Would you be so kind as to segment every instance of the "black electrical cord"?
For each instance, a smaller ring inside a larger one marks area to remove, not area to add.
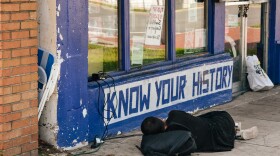
[[[105,124],[105,128],[102,138],[102,140],[106,140],[105,139],[108,134],[108,126],[110,122],[114,115],[114,113],[116,112],[117,108],[118,108],[118,104],[117,102],[116,106],[113,111],[115,111],[114,112],[107,110],[104,108],[105,111],[109,111],[111,113],[112,113],[107,123],[103,123]],[[114,92],[116,93],[116,92],[115,86],[115,82],[113,78],[111,76],[107,75],[107,76],[112,78],[113,80]],[[108,85],[109,89],[111,86],[110,87],[109,83],[107,83],[104,79],[103,81]],[[118,98],[117,93],[116,95],[116,99],[118,102]],[[105,103],[104,106],[105,108]]]
[[[98,113],[102,118],[104,123],[105,129],[102,135],[101,140],[105,141],[108,134],[108,126],[111,120],[114,116],[114,114],[116,111],[118,107],[118,103],[117,102],[116,107],[115,106],[114,110],[109,110],[105,109],[108,101],[108,99],[105,99],[105,92],[103,86],[97,81],[99,80],[95,80],[95,81],[98,85],[98,90],[99,88],[98,94],[98,98],[97,103],[98,103],[97,107]],[[103,78],[109,77],[111,78],[113,82],[114,92],[116,93],[115,82],[114,78],[111,76],[103,72],[98,72],[99,76]],[[105,83],[109,89],[109,93],[111,94],[111,87],[112,87],[106,80],[102,79],[98,79]],[[101,90],[103,93],[104,98],[103,96],[104,101],[103,106],[100,106],[100,100]],[[110,112],[111,114],[111,116],[109,118],[104,115],[104,111]],[[118,97],[116,94],[116,100],[118,101]],[[100,109],[101,107],[103,112],[101,112],[102,111]],[[104,121],[107,120],[107,122]]]

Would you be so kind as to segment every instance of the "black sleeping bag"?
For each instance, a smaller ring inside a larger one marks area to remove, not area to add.
[[[172,156],[177,154],[181,156],[183,156],[188,155],[196,150],[196,145],[194,139],[193,139],[191,134],[189,131],[177,130],[175,131],[170,131],[162,133],[151,135],[143,135],[141,145],[141,152],[146,156]]]

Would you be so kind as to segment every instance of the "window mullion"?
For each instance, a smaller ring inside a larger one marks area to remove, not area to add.
[[[119,8],[119,23],[120,29],[119,27],[120,32],[119,42],[120,48],[119,52],[120,60],[120,69],[125,71],[129,71],[131,67],[130,66],[130,36],[129,17],[129,0],[120,0],[119,3],[120,7]]]
[[[166,4],[167,8],[166,10],[167,18],[167,24],[166,22],[167,27],[166,32],[167,30],[167,38],[168,42],[167,47],[167,60],[174,62],[176,61],[176,54],[175,49],[176,37],[175,32],[176,34],[175,27],[175,0],[166,0]]]

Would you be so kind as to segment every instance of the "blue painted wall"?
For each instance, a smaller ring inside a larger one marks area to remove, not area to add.
[[[75,146],[77,142],[92,141],[95,135],[101,136],[104,131],[103,119],[98,114],[98,107],[103,107],[97,103],[104,103],[103,92],[100,92],[100,97],[98,101],[99,88],[96,83],[88,83],[87,78],[88,28],[88,0],[82,0],[77,1],[73,0],[57,0],[57,10],[60,14],[57,17],[57,49],[61,54],[63,61],[61,68],[60,78],[58,84],[58,106],[57,110],[59,131],[57,135],[57,144],[61,147],[68,147]],[[224,62],[231,61],[231,57],[226,54],[219,54],[224,52],[224,38],[225,8],[224,3],[214,3],[214,1],[209,1],[209,16],[208,47],[210,54],[197,59],[187,60],[179,60],[173,64],[174,56],[169,56],[169,60],[159,65],[155,65],[144,67],[140,70],[127,72],[130,67],[128,55],[122,57],[124,67],[120,68],[125,71],[111,74],[116,78],[116,84],[119,85],[156,77],[166,74],[193,68],[206,64],[210,65]],[[232,96],[231,89],[229,89],[192,100],[183,102],[176,105],[158,110],[109,125],[109,134],[113,134],[119,131],[128,131],[138,127],[143,118],[149,115],[155,115],[165,117],[169,110],[176,109],[191,111],[198,108],[203,109],[215,104],[221,104],[225,102],[230,101]],[[280,38],[279,33],[279,11],[275,11],[280,9],[279,3],[275,0],[271,0],[270,25],[269,52],[269,74],[274,82],[280,82],[279,69],[280,64],[279,60],[279,51],[280,47],[275,42]],[[128,12],[122,12],[124,18],[122,21],[124,25],[121,30],[129,29],[128,22],[129,15]],[[129,54],[128,42],[123,42],[121,50],[125,50]],[[120,5],[128,10],[126,0],[121,0]],[[125,41],[129,41],[129,34],[123,34]],[[100,82],[105,89],[107,84],[103,82]],[[108,80],[110,84],[114,80]]]
[[[57,144],[61,147],[67,147],[75,145],[76,142],[80,142],[87,140],[88,120],[88,115],[84,116],[85,110],[87,107],[87,72],[88,36],[88,0],[82,0],[76,1],[74,0],[57,0],[57,11],[59,16],[57,16],[57,51],[61,53],[61,57],[63,60],[61,67],[60,78],[58,84],[58,102],[57,111],[59,131],[57,135]]]
[[[280,57],[279,44],[277,44],[277,41],[280,41],[280,4],[279,0],[270,0],[270,4],[269,9],[270,7],[269,16],[269,38],[268,57],[268,75],[275,85],[280,83]]]
[[[88,93],[89,103],[88,107],[89,117],[89,141],[92,141],[94,137],[102,137],[105,130],[104,123],[104,119],[108,118],[107,112],[115,110],[111,106],[113,105],[107,100],[114,101],[110,98],[115,97],[115,100],[120,101],[121,97],[116,95],[109,98],[104,99],[104,92],[110,85],[110,95],[114,94],[114,92],[119,92],[119,85],[125,85],[129,88],[134,83],[144,80],[148,80],[149,81],[144,81],[143,86],[147,83],[152,81],[152,79],[162,76],[170,74],[175,74],[175,72],[182,72],[182,75],[188,69],[192,70],[193,68],[201,66],[201,69],[207,70],[204,65],[214,65],[219,63],[228,62],[232,62],[231,57],[227,54],[219,54],[221,55],[210,56],[203,58],[198,58],[188,62],[175,63],[174,66],[165,65],[167,66],[160,66],[154,67],[153,72],[148,73],[144,75],[141,71],[131,73],[125,76],[115,76],[114,80],[116,87],[116,91],[113,86],[113,80],[109,78],[106,79],[106,83],[102,81],[94,82],[89,83],[88,88]],[[143,119],[148,116],[156,116],[165,118],[170,110],[177,109],[187,111],[193,111],[199,109],[204,109],[214,105],[222,104],[226,102],[231,101],[232,97],[232,91],[230,86],[225,90],[219,91],[215,93],[200,97],[189,100],[185,96],[186,100],[180,103],[173,105],[172,106],[172,102],[165,104],[171,105],[171,106],[163,108],[157,107],[159,108],[155,110],[141,115],[140,103],[136,108],[131,109],[131,105],[127,104],[127,112],[134,114],[135,113],[139,115],[108,125],[108,136],[115,135],[118,131],[125,132],[130,131],[134,129],[138,129]],[[119,109],[126,109],[119,104],[116,110],[116,120],[120,115]],[[187,85],[188,89],[192,89],[193,84],[189,84],[187,79]],[[130,89],[130,93],[123,96],[131,98],[131,87]],[[159,98],[159,95],[151,93],[150,97],[151,96]],[[148,110],[152,108],[150,108],[144,107],[143,110]],[[231,74],[230,76],[230,84],[232,83]],[[150,107],[156,103],[150,103]],[[147,89],[142,92],[147,93]],[[102,107],[106,104],[105,108]],[[124,117],[122,113],[122,118]]]
[[[213,0],[209,0],[208,3],[208,45],[208,49],[211,54],[216,54],[223,53],[224,51],[225,31],[225,3],[223,2],[219,3],[215,3],[215,1]]]

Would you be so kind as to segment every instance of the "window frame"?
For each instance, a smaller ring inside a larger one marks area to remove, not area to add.
[[[196,58],[204,57],[208,55],[212,55],[215,53],[212,52],[214,41],[210,38],[214,38],[214,34],[211,33],[211,31],[214,27],[214,19],[213,14],[210,13],[214,11],[214,2],[210,0],[205,0],[204,5],[206,32],[206,49],[205,53],[201,56],[195,56],[187,57],[189,56],[181,57],[176,57],[176,34],[175,17],[176,15],[175,0],[165,0],[165,13],[166,15],[165,26],[166,34],[165,32],[166,43],[167,43],[165,48],[166,53],[166,57],[164,61],[162,61],[138,67],[139,68],[131,68],[130,59],[130,8],[129,4],[130,0],[119,0],[118,3],[118,54],[119,70],[115,71],[111,71],[108,73],[113,73],[113,75],[118,75],[123,73],[139,71],[139,69],[143,70],[148,69],[155,67],[165,65],[169,65],[178,62],[187,61]]]

